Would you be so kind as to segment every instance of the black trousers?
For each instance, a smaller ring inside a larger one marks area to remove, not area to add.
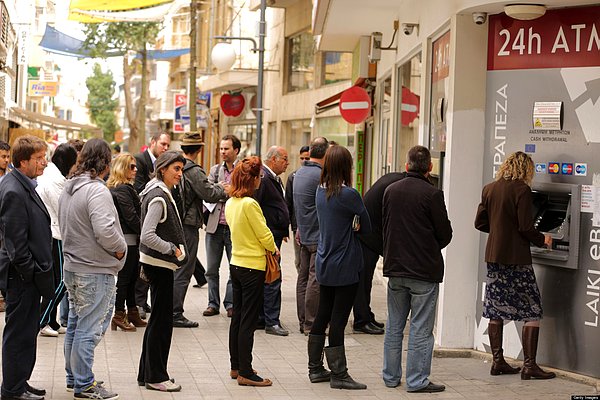
[[[2,343],[2,369],[3,379],[1,389],[1,396],[18,396],[26,391],[26,385],[32,374],[36,360],[37,335],[39,331],[40,309],[40,295],[38,290],[32,282],[27,283],[23,282],[16,272],[10,267],[5,302],[6,300],[5,324]]]
[[[196,267],[197,254],[199,242],[199,232],[197,227],[189,225],[183,225],[184,236],[186,248],[188,255],[186,263],[174,272],[174,287],[173,310],[174,317],[177,316],[182,315],[184,311],[183,305],[192,276]]]
[[[126,260],[123,268],[119,271],[117,279],[116,288],[115,311],[125,311],[125,303],[128,309],[134,309],[136,306],[135,296],[136,283],[139,276],[139,272],[140,268],[139,263],[139,249],[137,245],[129,245],[128,247]]]
[[[233,290],[233,304],[235,304],[235,311],[232,318],[229,333],[229,346],[231,369],[238,370],[240,375],[244,377],[249,377],[253,375],[252,362],[252,353],[254,338],[254,333],[258,318],[259,310],[262,305],[264,293],[264,289],[265,271],[258,270],[231,265],[230,272]]]
[[[370,249],[369,247],[361,243],[363,255],[363,263],[364,267],[360,274],[360,278],[359,285],[354,303],[353,309],[354,321],[353,326],[356,328],[362,327],[376,318],[370,307],[372,284],[373,277],[376,266],[379,259],[379,254]]]
[[[144,335],[138,374],[138,381],[148,383],[159,383],[169,380],[167,368],[173,330],[173,271],[166,268],[141,264],[144,271],[150,282],[150,287],[152,306],[152,311]]]
[[[57,310],[60,303],[66,292],[66,287],[63,281],[63,261],[62,240],[52,238],[53,269],[55,292],[53,298],[49,299],[44,297],[41,302],[40,311],[41,315],[39,324],[40,329],[49,324],[52,329],[57,330],[61,327],[57,320]]]
[[[325,335],[326,328],[329,324],[329,347],[335,347],[344,345],[344,332],[354,300],[358,286],[358,283],[346,286],[328,286],[320,285],[319,306],[317,314],[310,333],[314,335]]]
[[[139,276],[136,278],[135,289],[135,297],[136,305],[142,307],[146,306],[148,302],[148,295],[149,285],[143,280]]]

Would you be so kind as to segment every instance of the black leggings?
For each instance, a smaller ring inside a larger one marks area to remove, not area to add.
[[[115,311],[125,311],[125,304],[127,304],[127,309],[133,309],[136,307],[135,296],[135,286],[140,272],[139,257],[139,249],[137,245],[129,245],[128,248],[126,260],[123,268],[119,271],[116,286]]]
[[[335,347],[344,345],[344,332],[354,301],[358,287],[358,283],[346,286],[328,286],[320,285],[319,304],[318,311],[310,333],[316,335],[325,335],[326,328],[329,324],[329,347]]]

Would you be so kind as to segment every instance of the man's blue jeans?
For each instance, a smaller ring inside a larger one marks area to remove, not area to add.
[[[388,308],[388,316],[384,344],[384,356],[383,379],[386,386],[395,387],[401,383],[402,371],[401,367],[403,334],[409,312],[411,313],[409,338],[406,365],[406,375],[407,391],[414,391],[425,387],[429,384],[429,380],[434,342],[433,331],[439,288],[439,284],[407,278],[397,277],[390,277],[388,284],[387,300]]]
[[[69,314],[67,330],[64,343],[65,365],[67,385],[73,384],[75,393],[79,393],[83,391],[93,383],[95,379],[93,374],[94,352],[108,326],[107,322],[111,316],[114,305],[116,288],[115,276],[108,274],[93,274],[75,273],[68,271],[64,271],[64,279],[69,295]]]
[[[223,249],[225,249],[228,260],[231,261],[231,255],[232,247],[229,227],[226,225],[219,224],[216,231],[212,234],[206,233],[205,239],[207,263],[205,276],[208,284],[208,307],[213,307],[218,310],[220,309],[219,278],[219,271],[223,253]],[[226,310],[233,307],[233,295],[230,275],[228,278],[225,296],[223,303]]]

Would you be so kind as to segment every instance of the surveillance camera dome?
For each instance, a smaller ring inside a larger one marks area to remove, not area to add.
[[[403,23],[402,26],[402,30],[405,35],[411,35],[414,29],[414,24]]]
[[[481,25],[485,23],[487,18],[487,13],[483,12],[474,12],[472,15],[474,23],[478,25]]]

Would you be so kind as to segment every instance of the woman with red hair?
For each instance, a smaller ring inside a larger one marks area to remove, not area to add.
[[[235,309],[232,318],[229,334],[229,347],[231,367],[230,375],[232,379],[237,379],[238,385],[257,386],[269,386],[273,383],[268,379],[261,378],[252,368],[252,351],[255,329],[258,319],[259,309],[262,304],[266,264],[266,252],[270,251],[278,256],[279,252],[275,244],[273,236],[267,225],[259,204],[252,196],[261,183],[262,165],[260,158],[254,156],[246,158],[237,164],[232,172],[230,185],[228,193],[231,198],[226,202],[225,216],[231,232],[232,256],[230,263],[230,273],[233,289],[233,302]]]

